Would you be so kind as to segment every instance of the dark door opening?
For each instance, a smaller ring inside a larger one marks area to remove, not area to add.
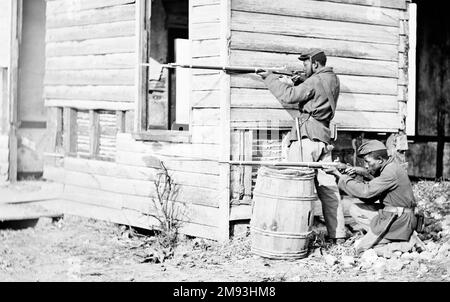
[[[410,161],[413,166],[413,172],[414,176],[425,178],[450,179],[450,55],[450,20],[445,10],[439,8],[434,2],[422,0],[413,0],[417,5],[417,66],[416,113],[416,136],[411,138],[414,142],[410,148]]]

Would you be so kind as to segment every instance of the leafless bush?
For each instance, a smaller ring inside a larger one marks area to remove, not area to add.
[[[172,248],[176,246],[177,242],[179,229],[182,225],[182,219],[185,215],[182,205],[176,205],[174,201],[178,193],[178,187],[174,182],[163,162],[162,161],[160,170],[156,175],[154,182],[156,193],[156,197],[152,197],[152,201],[155,212],[154,214],[149,214],[150,216],[155,218],[159,223],[159,232],[157,236],[159,244],[164,248]]]

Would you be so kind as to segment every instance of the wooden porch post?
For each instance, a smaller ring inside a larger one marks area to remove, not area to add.
[[[18,76],[19,54],[19,48],[22,30],[22,0],[17,0],[15,1],[11,1],[11,37],[10,60],[9,85],[9,160],[9,179],[12,183],[17,180],[17,140],[18,100],[18,95],[17,91],[18,87]]]
[[[220,120],[221,138],[220,142],[221,150],[220,159],[223,163],[220,163],[220,190],[219,213],[220,217],[219,230],[219,240],[225,242],[229,240],[230,230],[229,231],[230,221],[230,164],[224,163],[230,160],[230,141],[231,137],[230,120],[230,101],[231,96],[230,81],[231,83],[230,75],[222,71],[221,74],[221,81],[220,85],[221,89],[220,102]],[[220,2],[220,52],[221,64],[225,66],[229,65],[229,41],[231,34],[230,22],[231,16],[231,0],[224,0]]]

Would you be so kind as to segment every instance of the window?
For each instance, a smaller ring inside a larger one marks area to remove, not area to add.
[[[144,10],[144,20],[141,24],[139,30],[149,33],[147,37],[144,33],[140,49],[142,52],[139,57],[143,63],[151,62],[150,67],[141,72],[141,90],[137,107],[139,111],[136,115],[136,139],[151,140],[189,141],[189,122],[190,70],[160,68],[155,72],[159,75],[154,77],[155,71],[152,67],[172,62],[190,63],[190,44],[188,38],[188,0],[140,0],[147,6]],[[148,6],[151,1],[151,11]]]

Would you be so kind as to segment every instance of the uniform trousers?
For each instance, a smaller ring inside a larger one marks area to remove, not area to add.
[[[359,225],[367,231],[365,236],[359,240],[355,242],[355,249],[358,254],[372,247],[373,243],[377,240],[378,236],[371,231],[370,225],[371,221],[378,213],[380,206],[379,204],[366,204],[362,203],[356,203],[351,205],[349,209],[350,214],[355,221]],[[383,238],[377,243],[380,245],[390,243],[391,241],[387,239]]]

